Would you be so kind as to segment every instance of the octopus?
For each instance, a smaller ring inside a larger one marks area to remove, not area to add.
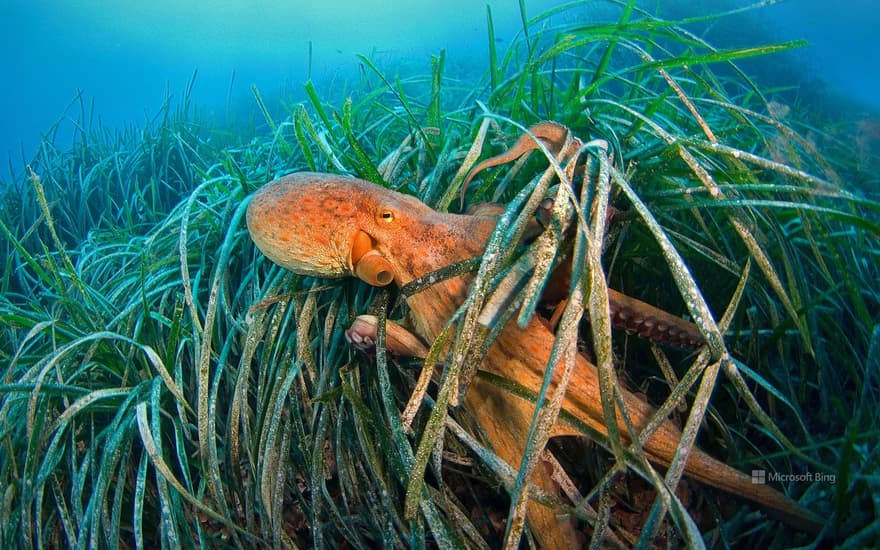
[[[357,178],[300,171],[271,181],[254,194],[247,209],[247,227],[257,248],[274,263],[300,275],[328,278],[354,276],[373,286],[396,284],[401,287],[441,268],[482,255],[498,220],[495,216],[480,214],[469,215],[437,212],[416,198]],[[462,398],[462,405],[477,422],[495,453],[515,469],[521,464],[535,408],[534,402],[499,386],[488,377],[474,376]],[[539,394],[555,337],[547,321],[535,315],[524,327],[513,321],[505,324],[479,366],[480,371],[511,380],[534,395]],[[449,277],[408,296],[409,326],[405,332],[389,322],[387,349],[421,357],[448,323],[467,296],[472,276],[466,274]],[[774,517],[803,531],[817,533],[822,525],[818,517],[768,485],[755,484],[749,476],[695,448],[689,453],[684,472],[687,477],[756,503]],[[658,341],[699,345],[700,333],[693,324],[616,291],[608,292],[613,324]],[[561,408],[590,430],[608,435],[600,395],[597,369],[584,354],[578,353]],[[526,521],[542,548],[571,548],[580,546],[582,537],[572,521],[534,498],[527,502]],[[642,445],[646,457],[654,464],[669,466],[682,436],[679,428],[671,420],[665,420]],[[638,433],[647,425],[655,409],[634,394],[622,389],[627,416]],[[365,347],[374,343],[376,326],[368,317],[359,317],[347,334],[351,342]],[[548,468],[533,468],[529,482],[551,495],[561,493]],[[582,430],[558,419],[550,436],[583,435]],[[629,431],[620,410],[616,411],[619,434],[627,441]],[[501,164],[503,157],[483,162],[483,167]],[[550,385],[559,383],[558,372]]]

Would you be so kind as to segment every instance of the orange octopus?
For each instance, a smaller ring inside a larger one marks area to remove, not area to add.
[[[461,215],[437,212],[415,198],[353,177],[304,172],[291,174],[269,183],[255,193],[247,210],[247,226],[256,245],[274,263],[299,274],[320,277],[356,276],[371,285],[382,286],[393,282],[401,286],[451,264],[482,255],[498,219],[488,215]],[[493,450],[515,470],[521,464],[534,412],[534,403],[478,376],[473,379],[463,398],[463,406],[478,421]],[[533,317],[523,329],[512,321],[502,329],[478,369],[511,380],[534,394],[539,394],[555,337],[545,321]],[[786,496],[713,458],[696,448],[688,456],[684,475],[757,503],[778,519],[811,533],[821,529],[821,520]],[[407,298],[414,337],[389,328],[388,348],[422,356],[466,298],[472,276],[460,275],[436,283]],[[612,291],[609,298],[613,319],[626,328],[663,341],[697,344],[701,334],[693,325],[641,302]],[[607,434],[596,367],[582,354],[578,354],[561,408],[583,424],[601,434]],[[580,536],[570,520],[558,516],[555,510],[534,500],[528,500],[527,521],[539,544],[545,548],[577,548]],[[669,466],[681,437],[681,431],[668,419],[642,444],[646,457],[656,464]],[[636,396],[622,389],[628,417],[638,432],[647,424],[655,409]],[[375,326],[361,317],[347,336],[360,346],[372,344]],[[546,468],[535,468],[529,481],[551,495],[560,492]],[[552,435],[583,435],[561,419],[554,426]],[[502,163],[513,156],[512,152],[484,162],[479,168]],[[616,419],[622,437],[629,433],[619,410]]]

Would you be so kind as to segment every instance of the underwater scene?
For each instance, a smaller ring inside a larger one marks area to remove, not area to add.
[[[572,0],[261,2],[8,2],[0,8],[7,80],[0,94],[0,476],[0,548],[808,548],[880,546],[880,97],[878,15],[870,0]]]

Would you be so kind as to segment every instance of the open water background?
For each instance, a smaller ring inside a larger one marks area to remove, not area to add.
[[[428,74],[431,54],[447,50],[447,76],[464,73],[476,82],[487,66],[486,4],[491,5],[499,48],[504,48],[521,28],[518,0],[428,0],[414,1],[338,0],[321,2],[220,0],[204,1],[4,0],[0,5],[0,75],[0,159],[17,174],[32,157],[42,136],[57,120],[62,119],[57,136],[62,147],[80,108],[66,110],[79,92],[103,124],[112,128],[142,124],[159,111],[167,92],[179,99],[196,69],[198,73],[191,99],[222,126],[232,114],[255,109],[250,87],[256,84],[270,105],[280,97],[298,97],[308,76],[309,41],[312,45],[312,79],[342,84],[357,73],[357,54],[372,55],[380,62],[411,66],[413,72]],[[804,104],[828,112],[867,117],[880,117],[880,13],[876,0],[787,0],[726,19],[698,31],[718,46],[768,43],[803,38],[811,45],[793,53],[747,62],[747,69],[766,85],[792,85]],[[643,0],[644,9],[670,17],[693,15],[755,4],[754,0]],[[613,20],[620,9],[601,1],[590,1],[564,16]],[[529,17],[564,2],[549,0],[525,0]],[[0,182],[10,177],[8,169],[0,170]]]

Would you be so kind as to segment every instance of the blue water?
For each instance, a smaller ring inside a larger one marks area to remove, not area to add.
[[[0,6],[0,74],[4,75],[0,93],[0,162],[10,155],[16,170],[32,157],[42,134],[65,113],[66,108],[81,90],[87,106],[94,99],[95,112],[106,126],[140,125],[159,110],[168,89],[178,98],[195,70],[199,70],[192,99],[209,111],[224,112],[228,99],[237,104],[251,102],[250,85],[255,84],[269,97],[300,90],[308,72],[308,41],[312,41],[312,78],[342,79],[356,70],[358,53],[368,55],[375,50],[386,59],[405,59],[429,72],[429,55],[447,49],[447,66],[469,66],[480,72],[486,67],[486,4],[491,4],[500,48],[521,28],[518,0],[429,0],[415,1],[337,0],[324,2],[219,0],[195,1],[4,0]],[[880,111],[880,49],[876,35],[880,22],[875,0],[788,0],[727,21],[710,30],[720,38],[749,43],[805,38],[812,44],[792,57],[796,62],[785,76],[798,81],[790,84],[830,91],[868,111]],[[652,1],[643,2],[653,12],[661,5],[661,14],[703,13],[723,7],[751,5],[754,1]],[[608,11],[607,3],[587,1],[581,9],[585,18]],[[562,2],[547,0],[526,0],[529,16]],[[71,130],[70,122],[62,122],[59,140]],[[70,111],[67,117],[78,118],[79,108]],[[235,73],[231,97],[228,89]]]

